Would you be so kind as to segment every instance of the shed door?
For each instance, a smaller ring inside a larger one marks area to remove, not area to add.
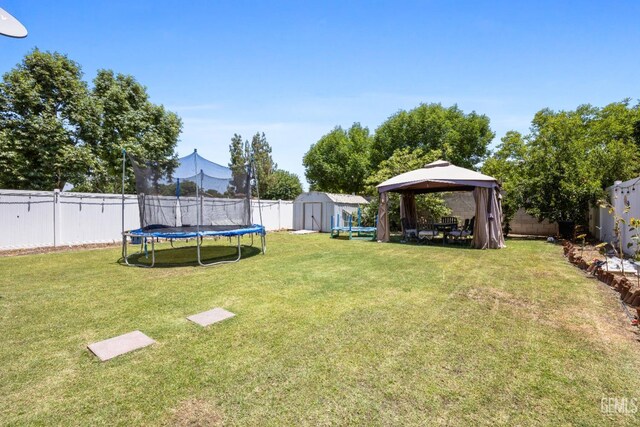
[[[304,216],[303,229],[308,230],[320,231],[322,222],[322,206],[320,202],[307,202],[303,204]]]

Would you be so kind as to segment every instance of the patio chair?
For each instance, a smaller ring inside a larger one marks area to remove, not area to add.
[[[473,231],[475,223],[475,216],[470,219],[472,220],[466,219],[462,229],[453,230],[447,233],[447,236],[453,238],[454,241],[466,240],[473,235]]]
[[[452,226],[452,230],[456,230],[458,227],[458,218],[456,217],[442,217],[441,219],[441,223],[444,224],[451,224]]]
[[[417,235],[419,244],[424,243],[428,243],[432,241],[439,236],[439,230],[435,227],[434,223],[430,221],[424,222],[418,222],[418,231]]]
[[[403,233],[402,238],[402,242],[408,242],[412,240],[418,242],[418,231],[416,223],[412,223],[406,218],[401,218],[402,228]]]

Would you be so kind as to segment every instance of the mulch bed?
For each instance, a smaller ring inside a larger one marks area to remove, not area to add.
[[[595,246],[591,244],[581,245],[574,244],[569,241],[563,241],[563,248],[564,254],[572,264],[592,275],[615,291],[619,293],[620,299],[626,306],[630,313],[635,313],[633,316],[632,324],[637,325],[640,318],[640,287],[638,283],[638,277],[634,274],[624,274],[620,272],[607,271],[606,266],[599,265],[598,261],[606,261],[606,259]]]

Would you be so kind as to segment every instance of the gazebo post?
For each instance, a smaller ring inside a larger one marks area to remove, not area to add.
[[[385,242],[389,241],[389,227],[387,199],[387,192],[393,192],[403,194],[410,194],[412,199],[416,194],[452,191],[468,191],[473,190],[474,198],[476,202],[476,213],[472,243],[472,247],[480,249],[489,248],[505,248],[501,225],[502,216],[499,198],[499,182],[494,178],[475,171],[459,167],[442,160],[439,160],[428,164],[421,168],[400,174],[377,185],[380,196],[378,240]],[[402,200],[403,215],[407,217],[413,214],[413,220],[417,222],[417,207],[410,204],[413,200]]]
[[[378,215],[377,226],[377,240],[380,242],[389,242],[389,229],[388,206],[388,192],[380,192],[379,194],[380,198]]]

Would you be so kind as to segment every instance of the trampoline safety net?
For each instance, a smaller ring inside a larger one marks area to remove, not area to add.
[[[127,154],[134,170],[139,208],[141,229],[145,231],[160,229],[167,232],[222,231],[248,227],[252,225],[251,210],[251,179],[249,167],[234,170],[206,160],[195,152],[190,155],[179,159],[178,167],[171,171],[153,162],[142,162]]]

